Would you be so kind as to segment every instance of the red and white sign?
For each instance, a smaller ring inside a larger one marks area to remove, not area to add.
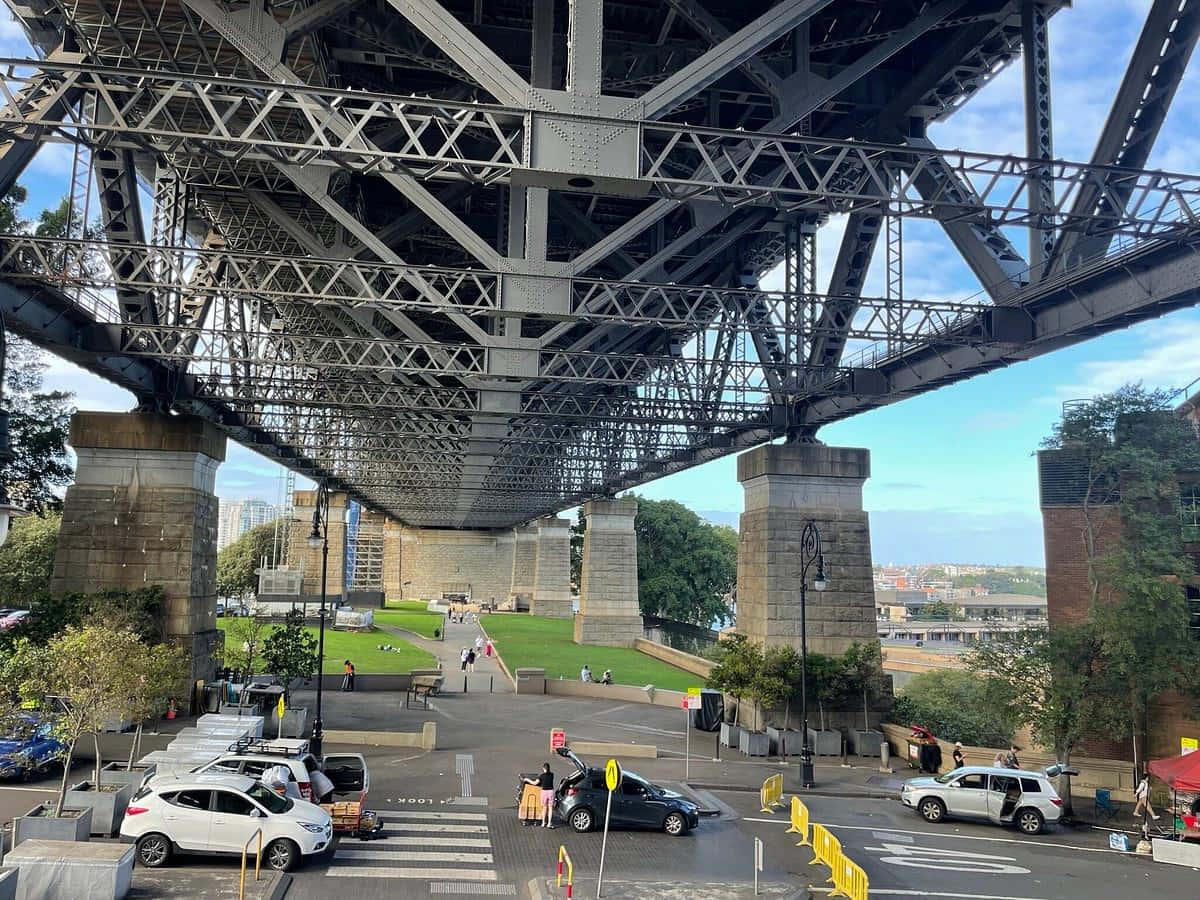
[[[564,729],[551,729],[550,738],[550,745],[552,751],[566,746],[566,737]]]
[[[688,695],[683,699],[682,708],[687,709],[701,709],[701,697],[698,695]]]

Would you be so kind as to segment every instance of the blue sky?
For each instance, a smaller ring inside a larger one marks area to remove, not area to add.
[[[1007,564],[1043,564],[1043,549],[1033,453],[1058,416],[1063,400],[1088,397],[1136,379],[1153,386],[1182,387],[1200,377],[1200,312],[1193,308],[827,427],[818,436],[831,445],[865,447],[871,451],[873,473],[865,488],[865,505],[871,514],[874,559],[879,563],[939,560]],[[1088,160],[1150,3],[1146,0],[1090,0],[1058,14],[1051,22],[1055,156],[1075,160]],[[1024,154],[1021,65],[1008,67],[948,122],[931,128],[929,137],[942,147]],[[936,225],[911,221],[905,224],[906,295],[949,299],[971,296],[979,287]],[[642,486],[638,492],[656,499],[675,498],[714,520],[734,525],[742,507],[742,491],[736,480],[734,456]],[[1176,171],[1195,171],[1196,125],[1200,120],[1200,61],[1192,61],[1149,165]],[[233,443],[218,476],[218,493],[226,497],[259,496],[275,503],[279,488],[279,467]],[[47,383],[75,392],[79,409],[130,409],[132,395],[70,365],[54,359]],[[63,196],[70,170],[70,153],[53,146],[37,157],[21,181],[30,189],[29,216]],[[819,286],[825,285],[845,221],[836,218],[818,234]],[[15,24],[0,22],[0,50],[12,56],[30,53]],[[882,251],[877,255],[865,293],[882,295]],[[1023,253],[1028,246],[1024,232],[1010,236]],[[768,278],[764,286],[779,287],[779,278]]]

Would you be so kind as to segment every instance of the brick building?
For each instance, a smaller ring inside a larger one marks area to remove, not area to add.
[[[1079,456],[1068,448],[1038,452],[1040,503],[1042,511],[1046,560],[1047,608],[1050,626],[1081,621],[1087,617],[1092,600],[1088,577],[1087,525],[1089,516],[1097,556],[1111,549],[1121,533],[1122,523],[1118,504],[1099,505],[1092,499],[1085,514],[1084,502],[1087,489],[1084,465]],[[1200,720],[1189,702],[1170,694],[1160,697],[1148,712],[1148,752],[1151,758],[1179,755],[1182,738],[1200,738]],[[1185,551],[1194,558],[1200,571],[1200,472],[1179,472],[1179,518]],[[1116,741],[1098,734],[1083,741],[1081,755],[1132,760],[1132,750],[1128,738]],[[1192,609],[1192,625],[1200,647],[1200,576],[1190,584],[1182,585]],[[1194,422],[1200,440],[1200,393],[1195,394],[1177,412]],[[1104,603],[1107,599],[1102,592],[1097,602]]]

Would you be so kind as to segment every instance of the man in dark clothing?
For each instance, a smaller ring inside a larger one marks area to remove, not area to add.
[[[528,784],[535,785],[540,789],[540,796],[542,815],[542,827],[553,828],[553,810],[555,797],[554,782],[554,777],[549,763],[544,763],[542,772],[534,779],[527,778],[523,780]]]

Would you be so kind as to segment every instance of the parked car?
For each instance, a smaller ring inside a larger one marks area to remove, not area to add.
[[[119,831],[122,842],[135,844],[137,861],[148,868],[165,865],[175,853],[196,853],[237,856],[258,829],[262,829],[263,859],[272,868],[287,872],[303,858],[325,851],[332,838],[332,817],[316,804],[281,796],[248,776],[204,774],[158,786],[143,786],[132,796]]]
[[[928,822],[937,823],[948,817],[982,820],[1004,825],[1013,824],[1025,834],[1036,835],[1048,824],[1057,823],[1062,813],[1062,801],[1049,779],[1062,774],[1077,775],[1077,771],[1054,765],[1042,772],[968,765],[937,776],[908,779],[902,787],[901,800],[903,804],[915,810]]]
[[[656,785],[627,769],[620,784],[612,797],[610,827],[644,828],[663,831],[674,836],[681,836],[699,825],[699,811],[697,806],[679,794]],[[587,832],[603,823],[608,796],[604,769],[587,765],[568,748],[558,748],[557,752],[576,766],[576,770],[561,780],[556,792],[555,811],[577,832]],[[518,781],[518,792],[523,781]]]
[[[0,631],[8,631],[25,621],[31,615],[31,611],[27,609],[11,609],[7,610],[0,610]]]
[[[33,716],[23,718],[24,727],[18,728],[15,733],[0,739],[0,777],[10,778],[15,777],[31,778],[43,775],[64,757],[66,752],[65,746],[53,736],[51,724],[40,720]]]

